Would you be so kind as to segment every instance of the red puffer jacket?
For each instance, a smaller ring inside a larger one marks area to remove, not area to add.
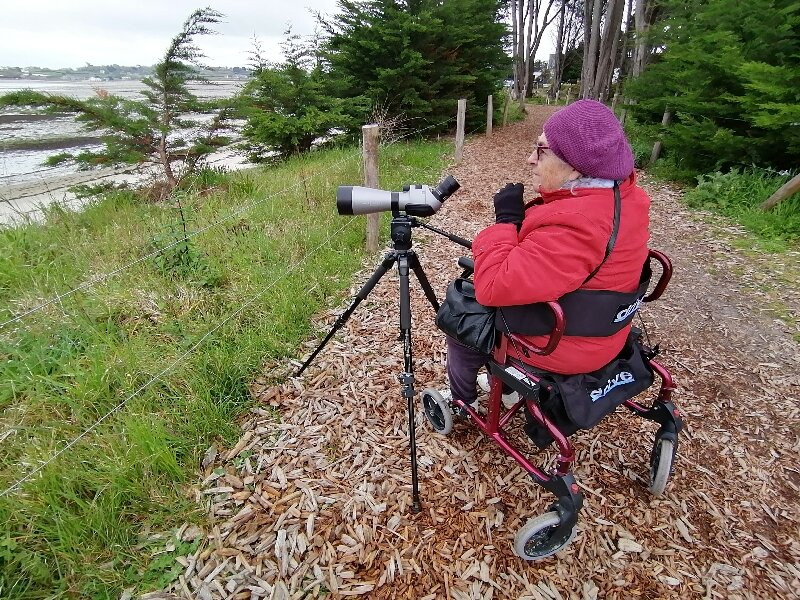
[[[584,287],[583,282],[603,259],[613,225],[614,197],[612,188],[580,188],[573,191],[566,189],[543,193],[542,203],[528,207],[519,233],[514,224],[495,224],[481,231],[473,242],[475,269],[474,277],[477,301],[487,306],[511,306],[554,300],[575,289],[607,290],[631,292],[637,288],[643,264],[648,254],[650,198],[637,184],[634,174],[620,185],[621,207],[619,231],[614,249],[596,275]],[[542,357],[519,357],[513,347],[509,346],[509,354],[541,369],[566,375],[593,371],[612,361],[622,348],[629,331],[629,326],[609,337],[564,336],[552,354]],[[533,336],[528,338],[536,346],[543,346],[549,336]]]

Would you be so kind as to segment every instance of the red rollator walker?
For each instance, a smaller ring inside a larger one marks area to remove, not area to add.
[[[564,311],[558,302],[548,302],[554,324],[548,342],[542,347],[533,346],[521,336],[498,330],[493,352],[488,364],[490,391],[486,415],[482,416],[471,407],[458,399],[445,399],[437,390],[427,389],[422,392],[422,406],[428,421],[436,432],[447,435],[452,430],[454,419],[460,416],[480,429],[523,468],[535,482],[554,494],[557,499],[545,513],[529,520],[517,533],[514,540],[514,551],[524,560],[537,560],[552,555],[567,545],[574,537],[579,513],[583,503],[583,496],[572,472],[576,451],[567,436],[573,432],[560,427],[552,411],[554,395],[559,393],[551,381],[559,376],[535,370],[508,359],[509,344],[526,353],[546,356],[556,348],[566,328]],[[629,397],[620,403],[636,415],[659,424],[650,456],[648,490],[657,497],[663,493],[673,468],[678,442],[678,435],[683,426],[679,411],[673,403],[671,396],[676,387],[668,370],[653,359],[657,352],[640,345],[644,364],[651,374],[660,377],[661,383],[657,396],[650,406],[645,406]],[[519,411],[524,411],[528,423],[542,432],[548,443],[551,439],[559,450],[551,472],[533,464],[506,436],[507,428]],[[646,271],[650,273],[649,264],[653,259],[661,265],[661,275],[653,291],[641,298],[641,302],[652,302],[661,296],[671,277],[672,269],[669,259],[662,253],[650,249]],[[503,385],[519,394],[519,400],[507,409],[502,403]],[[470,278],[474,267],[471,259],[461,258],[458,263],[464,270],[462,278]]]

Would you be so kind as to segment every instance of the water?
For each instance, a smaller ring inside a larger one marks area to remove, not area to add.
[[[41,115],[30,109],[13,107],[0,110],[0,223],[12,220],[21,215],[31,216],[31,211],[56,201],[69,201],[75,198],[65,190],[69,186],[94,177],[93,172],[79,174],[75,165],[49,167],[44,164],[49,157],[62,153],[102,148],[96,132],[87,132],[74,116],[65,114]],[[140,81],[67,81],[0,79],[0,94],[26,89],[85,100],[104,92],[128,99],[143,99],[142,91],[148,88]],[[230,97],[236,93],[244,82],[240,80],[225,80],[217,82],[190,86],[191,91],[201,99]],[[245,164],[244,160],[228,151],[209,157],[214,166],[237,168]],[[106,171],[101,174],[107,176],[110,172]]]
[[[141,93],[146,87],[141,81],[131,80],[99,81],[66,81],[23,79],[0,79],[0,95],[13,91],[25,89],[30,89],[41,92],[74,97],[80,99],[87,99],[96,95],[99,90],[105,90],[110,94],[120,96],[124,98],[141,99]],[[242,86],[244,80],[221,80],[205,84],[198,84],[190,85],[191,91],[201,98],[213,98],[230,97]]]
[[[19,183],[41,175],[46,158],[71,149],[97,146],[96,133],[88,133],[69,115],[36,115],[30,109],[7,108],[0,110],[0,177],[0,181]],[[88,99],[102,91],[128,99],[143,99],[142,92],[147,87],[139,81],[47,81],[11,79],[0,81],[0,95],[24,89],[30,89],[45,93]],[[242,81],[225,80],[211,85],[196,85],[191,89],[201,99],[230,97],[242,86]],[[37,148],[24,147],[20,149],[8,148],[9,142],[18,145],[28,142],[37,142]],[[39,145],[46,140],[52,141],[49,145]]]

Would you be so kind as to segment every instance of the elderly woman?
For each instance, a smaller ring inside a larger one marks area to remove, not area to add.
[[[525,205],[523,199],[523,184],[508,184],[493,197],[497,223],[482,230],[473,242],[475,292],[477,300],[486,306],[507,307],[556,300],[575,290],[605,290],[629,293],[637,289],[647,253],[650,197],[636,184],[632,151],[618,120],[606,106],[593,100],[580,100],[555,113],[547,120],[528,160],[538,187],[539,197]],[[630,323],[617,332],[599,337],[565,335],[554,351],[548,356],[521,356],[510,346],[508,355],[537,369],[563,374],[585,373],[598,369],[613,360],[624,346],[630,328]],[[447,368],[451,394],[469,405],[477,400],[477,374],[489,357],[448,337]],[[615,236],[615,196],[617,188],[621,201]],[[531,343],[542,347],[549,337],[528,336]],[[481,387],[486,388],[486,378],[482,375]]]

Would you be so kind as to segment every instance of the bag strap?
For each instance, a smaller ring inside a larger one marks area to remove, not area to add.
[[[615,180],[613,188],[615,204],[614,205],[614,216],[612,230],[610,237],[607,244],[604,257],[600,264],[594,269],[584,281],[582,285],[584,285],[593,278],[605,262],[613,250],[616,242],[619,226],[621,211],[621,197],[618,182]],[[497,308],[510,339],[518,355],[521,354],[519,349],[514,342],[510,329],[507,323],[501,307]],[[528,356],[528,353],[524,348],[522,354]]]
[[[600,264],[595,268],[583,282],[581,287],[593,278],[606,261],[614,248],[618,234],[621,210],[621,199],[618,182],[615,180],[613,188],[615,204],[614,205],[614,216],[612,230],[610,237],[607,244],[604,257]]]

